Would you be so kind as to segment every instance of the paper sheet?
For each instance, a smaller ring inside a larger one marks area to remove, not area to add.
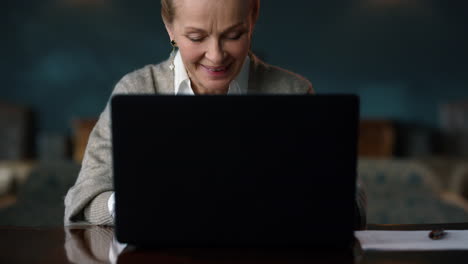
[[[377,231],[367,230],[365,231],[356,231],[355,236],[360,242],[363,250],[412,251],[441,250],[468,250],[468,230],[446,230],[446,235],[441,240],[433,240],[428,237],[430,230],[424,231]]]

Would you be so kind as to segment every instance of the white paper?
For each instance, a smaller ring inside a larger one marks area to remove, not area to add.
[[[363,250],[412,251],[441,250],[468,250],[468,230],[445,230],[446,234],[441,240],[433,240],[429,238],[430,230],[424,231],[379,231],[367,230],[365,231],[356,231],[355,236],[360,242]]]

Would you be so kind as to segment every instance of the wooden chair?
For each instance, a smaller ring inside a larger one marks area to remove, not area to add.
[[[76,163],[81,164],[86,148],[88,141],[89,136],[94,127],[97,122],[97,119],[77,119],[73,121],[73,158]]]
[[[360,130],[358,146],[359,152],[359,157],[376,158],[388,158],[394,156],[395,138],[395,127],[392,121],[384,120],[362,120],[360,123],[359,130]]]

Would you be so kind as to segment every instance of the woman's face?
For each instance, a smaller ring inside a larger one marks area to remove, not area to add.
[[[172,24],[165,25],[171,38],[176,41],[178,47],[195,93],[200,94],[223,94],[227,93],[229,85],[241,70],[249,49],[253,27],[251,19],[251,0],[174,0],[175,16]]]

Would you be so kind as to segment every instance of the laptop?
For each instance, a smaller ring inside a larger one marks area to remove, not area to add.
[[[144,247],[301,247],[315,246],[339,248],[350,247],[354,240],[355,194],[358,120],[359,116],[359,98],[353,95],[268,95],[212,96],[122,95],[115,95],[111,102],[114,181],[116,204],[116,238],[121,242]]]

